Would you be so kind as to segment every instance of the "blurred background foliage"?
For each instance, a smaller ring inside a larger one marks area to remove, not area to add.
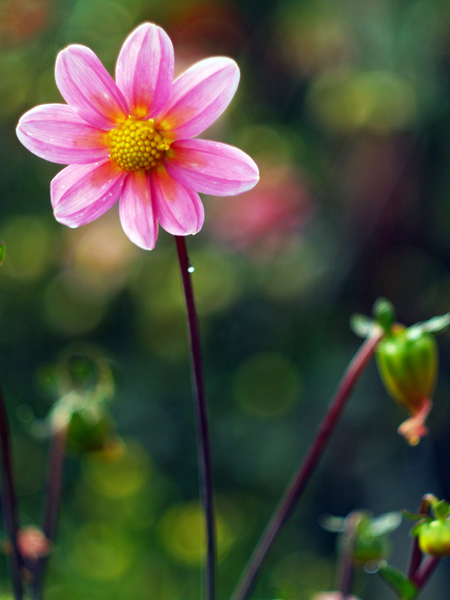
[[[121,43],[134,26],[148,19],[164,27],[174,41],[177,72],[210,54],[235,57],[242,71],[241,85],[231,107],[206,135],[244,148],[260,165],[261,182],[254,190],[234,198],[205,198],[206,222],[201,234],[188,240],[201,323],[212,432],[217,498],[219,550],[219,600],[227,599],[280,494],[304,452],[347,363],[360,343],[347,326],[353,311],[368,313],[377,296],[389,297],[406,325],[450,310],[450,4],[445,0],[171,0],[0,0],[0,241],[6,244],[6,259],[0,270],[0,376],[11,420],[22,525],[39,524],[44,486],[49,413],[56,398],[65,395],[64,374],[71,356],[87,356],[94,370],[101,365],[108,371],[108,415],[101,425],[115,440],[104,449],[96,449],[95,434],[89,452],[78,452],[76,442],[66,460],[62,514],[47,584],[47,600],[135,600],[191,600],[199,598],[202,549],[194,427],[183,303],[173,239],[162,231],[155,251],[142,252],[123,235],[115,210],[77,231],[55,223],[49,201],[49,181],[61,167],[34,157],[17,142],[14,129],[20,114],[38,103],[61,102],[53,72],[56,53],[71,42],[90,45],[112,73]],[[306,600],[320,590],[333,589],[335,537],[318,526],[321,514],[343,515],[362,506],[376,514],[405,508],[415,512],[423,492],[450,498],[449,426],[450,350],[446,335],[440,337],[441,365],[429,435],[415,448],[407,447],[395,430],[406,415],[386,396],[373,365],[366,371],[308,492],[268,558],[255,597]],[[365,600],[392,597],[378,578],[360,573],[355,592]],[[449,569],[443,563],[423,596],[424,600],[447,597]],[[408,523],[395,532],[393,565],[403,568],[409,552]],[[9,593],[5,560],[0,566],[1,592]]]

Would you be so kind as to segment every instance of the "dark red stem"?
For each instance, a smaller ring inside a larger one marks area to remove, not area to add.
[[[348,367],[324,418],[319,427],[308,453],[291,480],[262,535],[244,571],[232,596],[232,600],[244,600],[248,595],[264,560],[276,537],[290,515],[299,500],[318,464],[335,428],[348,399],[358,379],[373,356],[376,346],[384,334],[377,328],[374,332],[362,345]]]
[[[201,498],[205,514],[207,535],[207,558],[204,579],[204,591],[206,600],[214,600],[215,594],[215,574],[216,552],[215,525],[213,497],[213,489],[211,455],[207,408],[202,365],[200,335],[190,272],[190,265],[186,247],[185,238],[180,236],[175,236],[177,250],[186,306],[190,344],[191,366],[197,426],[198,454]]]
[[[354,512],[346,518],[345,530],[342,534],[343,538],[340,545],[340,549],[337,573],[337,589],[342,593],[342,600],[347,600],[350,596],[352,591],[354,579],[354,565],[353,558],[357,533],[357,528],[361,520],[361,516],[358,512]]]
[[[23,590],[21,578],[21,569],[22,561],[18,547],[17,538],[17,502],[14,485],[13,476],[12,457],[9,428],[6,409],[2,390],[0,389],[0,437],[2,468],[4,479],[4,483],[2,487],[1,499],[5,529],[11,543],[12,549],[12,554],[11,565],[14,596],[16,600],[21,600],[23,594]]]
[[[441,559],[440,557],[427,556],[423,562],[421,566],[416,572],[412,580],[416,585],[419,590],[423,589],[423,588],[435,570],[439,563]]]
[[[45,502],[43,519],[42,520],[42,529],[44,534],[50,541],[54,540],[59,513],[62,487],[64,458],[67,433],[67,425],[54,426],[50,440],[48,455]],[[47,563],[47,557],[42,557],[36,564],[32,588],[32,594],[33,600],[39,600],[42,596],[43,577],[45,568]]]
[[[422,561],[423,555],[419,547],[418,542],[418,537],[414,537],[409,567],[408,572],[408,578],[413,580],[416,573],[419,568]],[[431,502],[430,502],[434,497],[430,494],[426,494],[422,497],[419,509],[419,514],[429,514],[430,510]]]
[[[67,426],[56,428],[51,437],[49,451],[48,467],[47,474],[47,487],[45,511],[43,518],[43,532],[49,540],[53,540],[55,535],[60,503],[62,487],[64,458],[67,432]]]

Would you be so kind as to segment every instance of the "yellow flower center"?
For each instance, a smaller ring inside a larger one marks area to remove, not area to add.
[[[108,133],[108,143],[110,150],[110,159],[125,171],[132,172],[144,170],[148,171],[162,164],[163,160],[164,154],[170,147],[170,141],[166,140],[155,128],[153,118],[146,121],[142,121],[129,117],[123,124]]]

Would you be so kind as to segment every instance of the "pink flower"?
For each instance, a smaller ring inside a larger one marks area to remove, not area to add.
[[[90,48],[73,44],[58,54],[55,70],[56,83],[67,104],[52,104],[38,106],[23,115],[17,127],[17,134],[21,142],[33,153],[49,161],[68,165],[51,181],[51,200],[56,220],[70,227],[78,227],[100,217],[120,199],[119,209],[121,224],[127,236],[137,245],[145,249],[154,249],[159,224],[172,235],[196,234],[204,223],[204,210],[198,192],[222,196],[235,195],[248,190],[258,182],[258,167],[251,158],[239,149],[222,143],[193,138],[212,124],[228,106],[238,86],[239,68],[232,59],[221,57],[209,58],[195,64],[173,82],[174,56],[172,43],[166,33],[155,25],[145,22],[132,32],[121,49],[116,66],[116,84]]]

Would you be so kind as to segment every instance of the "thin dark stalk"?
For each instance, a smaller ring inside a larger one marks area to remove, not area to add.
[[[408,578],[412,580],[420,566],[423,556],[418,544],[418,537],[414,537],[411,554],[410,562],[408,572]],[[429,513],[431,504],[430,500],[434,498],[431,494],[427,494],[422,497],[421,502],[419,508],[419,514],[425,514]]]
[[[335,428],[348,399],[358,379],[366,367],[373,355],[376,347],[383,335],[382,331],[377,328],[371,336],[362,345],[348,367],[330,404],[327,412],[318,429],[309,451],[288,485],[283,495],[246,566],[244,571],[232,596],[232,600],[244,600],[248,595],[264,560],[276,537],[290,515],[299,500],[318,464]]]
[[[414,582],[420,591],[423,588],[434,572],[439,563],[441,559],[440,557],[427,556],[427,557],[422,564],[412,579],[413,583]]]
[[[184,236],[175,236],[177,250],[186,306],[190,344],[191,367],[197,426],[198,455],[201,498],[205,513],[207,540],[207,556],[204,577],[204,594],[206,600],[214,600],[215,594],[215,574],[216,552],[215,525],[213,497],[213,489],[211,455],[207,410],[202,364],[200,334],[190,274],[190,265]]]
[[[342,595],[342,600],[347,600],[350,596],[353,588],[354,576],[354,567],[353,565],[352,550],[347,550],[341,559],[338,588]]]
[[[345,600],[350,597],[353,588],[354,576],[354,565],[353,558],[356,540],[357,528],[361,520],[361,513],[355,512],[347,517],[341,546],[338,565],[337,580],[337,589],[342,593],[342,600]]]
[[[23,594],[23,590],[21,576],[21,569],[22,561],[18,547],[17,536],[17,502],[13,478],[13,474],[12,457],[9,428],[3,393],[0,387],[0,437],[2,468],[4,479],[4,485],[2,486],[1,499],[5,529],[11,543],[12,549],[11,569],[12,573],[12,578],[15,600],[21,600]]]
[[[47,474],[47,483],[46,502],[44,512],[42,527],[44,535],[51,541],[54,539],[59,512],[62,487],[63,471],[67,430],[67,426],[64,425],[54,430],[51,437],[49,451]]]
[[[53,429],[50,441],[48,456],[46,483],[46,492],[42,528],[44,534],[51,543],[54,539],[58,520],[62,488],[64,457],[64,452],[66,443],[67,427],[65,424]],[[42,585],[45,568],[47,564],[47,557],[40,558],[36,565],[32,586],[32,594],[33,600],[39,600],[42,596]]]

